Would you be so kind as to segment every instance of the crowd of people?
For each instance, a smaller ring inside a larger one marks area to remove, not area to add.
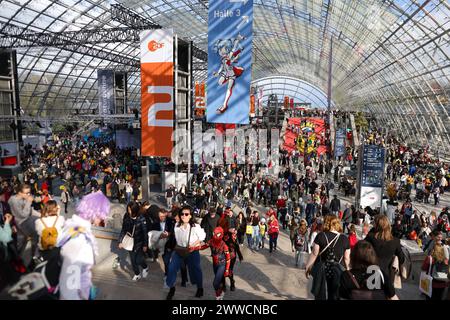
[[[228,278],[230,291],[236,291],[235,263],[247,258],[243,246],[250,252],[276,254],[280,234],[285,233],[289,238],[293,265],[304,270],[307,277],[313,276],[312,293],[316,299],[397,299],[396,282],[409,259],[400,241],[403,237],[417,241],[427,255],[422,267],[425,273],[434,276],[429,299],[442,300],[448,282],[441,276],[448,268],[449,250],[447,234],[450,230],[448,208],[426,214],[413,208],[421,190],[437,191],[442,194],[448,191],[449,168],[446,164],[433,160],[426,150],[415,151],[391,137],[385,139],[377,129],[371,129],[362,136],[365,143],[383,145],[387,149],[386,199],[378,210],[358,207],[341,199],[353,194],[355,187],[342,169],[356,160],[352,157],[333,162],[329,153],[320,158],[312,157],[306,162],[295,160],[296,155],[281,152],[278,175],[269,174],[266,167],[259,165],[224,165],[204,164],[195,168],[194,177],[189,186],[183,185],[178,189],[171,185],[164,191],[167,207],[154,205],[142,200],[139,180],[141,163],[134,149],[115,149],[113,142],[94,139],[74,142],[68,137],[56,139],[54,144],[36,153],[27,146],[23,177],[2,181],[0,190],[1,212],[0,237],[1,261],[0,280],[12,284],[44,262],[51,271],[49,294],[63,299],[93,299],[96,292],[91,280],[91,270],[95,261],[96,241],[91,228],[104,225],[111,201],[126,203],[126,208],[117,247],[129,252],[133,282],[147,277],[151,271],[147,260],[162,257],[164,268],[162,286],[168,289],[167,299],[171,300],[176,292],[177,273],[181,270],[181,287],[189,282],[197,287],[195,298],[204,296],[204,283],[200,254],[201,250],[209,250],[214,274],[211,284],[217,300],[223,300]],[[66,285],[71,265],[82,269],[82,289],[76,292]],[[31,265],[24,265],[23,253],[29,240],[33,257]],[[64,214],[70,201],[76,203],[76,213],[68,219]],[[52,197],[56,189],[60,190],[62,208]],[[369,280],[374,276],[383,280],[373,288]],[[403,189],[409,192],[407,198],[402,196]],[[410,198],[414,189],[416,194],[414,201]]]

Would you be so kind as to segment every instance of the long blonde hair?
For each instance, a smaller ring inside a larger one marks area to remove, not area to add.
[[[374,224],[375,238],[381,240],[385,241],[389,241],[393,239],[393,237],[389,220],[387,216],[380,214],[374,217]]]
[[[446,258],[445,255],[445,249],[440,243],[436,243],[433,248],[431,252],[431,256],[434,260],[436,262],[444,262]]]
[[[324,220],[323,231],[328,231],[328,232],[332,231],[336,231],[340,233],[344,232],[343,231],[342,225],[338,217],[334,215],[326,215]]]

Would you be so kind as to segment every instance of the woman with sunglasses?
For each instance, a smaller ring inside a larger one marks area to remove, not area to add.
[[[180,220],[175,227],[174,231],[177,244],[173,253],[169,266],[166,283],[170,290],[167,296],[167,300],[171,300],[175,293],[175,284],[178,271],[183,263],[186,261],[190,275],[191,281],[197,285],[197,291],[195,297],[199,298],[203,296],[203,277],[200,262],[200,254],[198,250],[192,251],[192,248],[201,246],[206,237],[205,231],[201,228],[199,224],[196,224],[193,218],[192,210],[190,206],[184,206],[179,212]]]

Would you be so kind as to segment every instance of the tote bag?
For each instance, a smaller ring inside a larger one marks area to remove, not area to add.
[[[433,278],[430,273],[431,273],[432,261],[430,256],[430,264],[428,272],[422,271],[420,275],[419,288],[420,292],[421,292],[431,298],[432,294],[432,284]]]
[[[134,246],[134,236],[135,226],[133,226],[133,230],[131,235],[127,232],[124,237],[122,241],[122,243],[123,249],[125,249],[127,251],[132,251]]]

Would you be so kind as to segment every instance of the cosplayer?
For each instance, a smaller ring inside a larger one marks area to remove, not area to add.
[[[238,62],[237,61],[243,48],[239,42],[245,38],[239,34],[235,39],[217,40],[214,47],[215,52],[220,56],[221,61],[221,65],[219,70],[213,73],[214,77],[219,77],[218,84],[221,86],[227,83],[227,89],[224,102],[222,106],[217,110],[217,113],[222,114],[227,110],[229,101],[233,92],[234,85],[237,78],[241,76],[244,71],[243,67],[233,65]]]
[[[60,300],[85,300],[92,299],[94,290],[91,278],[92,278],[91,269],[95,263],[95,257],[97,253],[96,241],[91,229],[91,225],[98,226],[102,223],[109,213],[110,209],[110,203],[106,196],[100,191],[84,196],[78,205],[76,209],[77,214],[74,214],[71,219],[67,220],[62,233],[59,238],[58,245],[61,249],[62,266],[59,280]]]
[[[213,261],[213,266],[215,277],[213,282],[213,286],[216,292],[216,300],[223,300],[224,294],[222,282],[222,279],[230,275],[230,254],[229,249],[227,245],[223,240],[224,234],[224,230],[220,227],[216,227],[214,230],[212,239],[208,241],[208,243],[196,248],[191,249],[194,250],[203,250],[209,247],[211,248],[212,255]]]
[[[237,256],[238,257],[240,262],[244,261],[243,260],[243,256],[240,250],[240,248],[239,244],[237,240],[237,232],[235,231],[233,232],[225,233],[224,238],[224,240],[228,247],[230,252],[230,260],[231,258],[229,270],[230,287],[230,291],[235,291],[235,284],[234,275],[233,271]],[[223,291],[226,291],[226,285],[225,276],[222,280]]]

